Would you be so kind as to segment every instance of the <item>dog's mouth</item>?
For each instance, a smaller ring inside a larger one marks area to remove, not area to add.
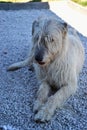
[[[34,60],[35,62],[36,63],[42,66],[46,64],[44,61],[40,61]]]
[[[38,60],[38,64],[41,65],[45,65],[45,62],[39,61]]]

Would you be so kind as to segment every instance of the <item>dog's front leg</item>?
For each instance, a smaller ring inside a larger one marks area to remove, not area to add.
[[[55,109],[60,107],[71,95],[75,92],[77,87],[76,86],[75,84],[74,86],[71,84],[67,85],[64,86],[53,95],[49,97],[47,102],[46,103],[43,107],[41,107],[40,111],[36,114],[35,119],[37,121],[45,122],[46,121],[50,120],[52,116],[54,113]]]
[[[37,93],[37,100],[35,101],[33,110],[35,113],[38,112],[38,111],[45,102],[47,101],[49,93],[50,93],[50,87],[46,82],[42,82]]]

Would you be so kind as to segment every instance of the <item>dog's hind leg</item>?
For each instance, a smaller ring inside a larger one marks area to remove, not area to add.
[[[8,71],[14,71],[23,67],[27,66],[27,65],[31,66],[33,61],[33,57],[28,57],[28,58],[23,61],[22,61],[15,63],[14,63],[7,68]]]
[[[25,60],[15,63],[11,64],[7,69],[7,71],[14,71],[21,68],[29,65],[30,66],[32,66],[33,60],[33,47],[31,53],[32,54],[29,54],[27,58]]]

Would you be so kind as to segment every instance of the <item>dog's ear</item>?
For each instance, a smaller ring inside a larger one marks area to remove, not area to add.
[[[67,29],[67,25],[68,26],[66,22],[63,23],[63,24],[65,28],[66,29]]]
[[[39,22],[35,20],[32,25],[32,36],[34,34],[35,28],[37,28],[39,26]]]
[[[63,28],[63,32],[64,36],[65,36],[68,30],[68,26],[66,22],[64,22],[63,24],[62,22]]]

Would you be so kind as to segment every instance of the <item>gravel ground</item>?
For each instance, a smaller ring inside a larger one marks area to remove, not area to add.
[[[82,73],[81,73],[78,85],[79,87],[77,93],[73,96],[65,103],[63,107],[56,111],[55,115],[53,116],[52,120],[47,123],[37,123],[33,120],[34,116],[34,114],[32,110],[33,106],[33,104],[38,86],[37,80],[34,72],[29,71],[29,68],[27,67],[21,69],[13,72],[7,72],[6,69],[10,64],[24,59],[27,55],[28,52],[30,52],[32,46],[31,41],[31,27],[32,23],[38,16],[46,14],[49,16],[50,15],[54,15],[51,11],[47,10],[39,10],[29,9],[31,10],[5,11],[0,11],[0,125],[9,125],[13,127],[17,130],[70,130],[87,130],[87,48],[87,38],[82,36],[83,35],[79,34],[85,48],[86,58]]]

